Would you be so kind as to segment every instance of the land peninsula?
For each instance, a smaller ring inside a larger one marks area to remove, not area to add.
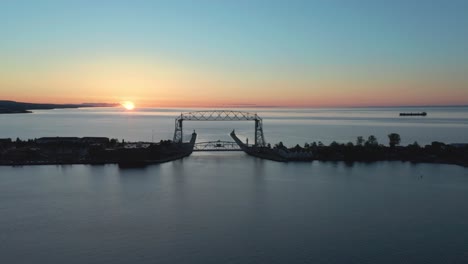
[[[11,114],[28,113],[32,113],[31,109],[32,110],[42,110],[59,109],[72,108],[95,107],[113,107],[118,106],[118,104],[100,103],[93,103],[71,104],[58,104],[36,103],[30,103],[20,102],[5,100],[0,100],[0,114]]]
[[[400,146],[401,139],[400,135],[396,133],[392,133],[388,135],[389,142],[388,146],[379,143],[376,137],[372,135],[366,139],[361,136],[357,138],[355,143],[351,142],[345,143],[332,142],[330,145],[325,145],[321,142],[306,143],[302,146],[298,145],[288,148],[281,141],[273,146],[269,144],[263,147],[249,146],[241,142],[237,137],[233,131],[231,136],[247,154],[265,159],[283,162],[298,161],[340,161],[348,163],[359,162],[398,161],[417,163],[428,163],[451,164],[468,167],[468,143],[459,143],[447,144],[435,141],[430,144],[422,146],[415,142],[406,146]]]
[[[106,164],[115,163],[122,167],[137,167],[152,164],[170,161],[182,158],[191,154],[196,140],[197,134],[193,132],[190,142],[176,144],[169,140],[162,140],[156,143],[148,142],[127,142],[123,140],[111,139],[104,137],[44,137],[35,139],[23,140],[19,139],[13,140],[9,138],[0,139],[0,165],[8,165],[12,166],[27,165],[45,165],[86,164]]]

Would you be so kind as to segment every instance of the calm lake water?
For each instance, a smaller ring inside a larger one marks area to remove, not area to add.
[[[115,165],[97,166],[76,165],[70,166],[46,166],[0,167],[0,263],[331,263],[468,263],[468,169],[453,165],[415,164],[398,162],[358,163],[352,165],[328,162],[280,163],[253,158],[241,153],[206,153],[196,153],[185,159],[139,169],[120,169]],[[290,144],[318,141],[354,141],[356,136],[374,134],[386,145],[386,135],[392,132],[400,133],[404,144],[416,141],[424,144],[436,140],[446,142],[468,142],[468,108],[425,108],[429,117],[399,118],[397,113],[405,111],[417,112],[421,109],[371,109],[265,109],[257,110],[263,118],[266,141],[273,143],[280,141]],[[0,137],[27,138],[46,136],[105,136],[128,140],[168,139],[172,137],[175,116],[183,109],[145,109],[130,113],[116,109],[43,110],[29,115],[0,115]],[[232,129],[247,138],[253,139],[253,124],[242,122],[186,122],[187,135],[195,128],[199,135],[198,141],[226,139]]]
[[[302,144],[306,142],[321,141],[326,144],[336,141],[345,143],[350,141],[354,142],[358,136],[365,136],[374,135],[384,144],[388,143],[387,135],[393,132],[400,133],[402,140],[402,144],[409,144],[416,141],[423,145],[436,141],[451,143],[468,142],[468,107],[428,107],[426,108],[353,108],[331,109],[239,109],[256,112],[263,118],[264,131],[266,141],[274,144],[282,141],[288,145]],[[0,137],[6,137],[27,139],[48,136],[103,136],[135,141],[146,141],[166,139],[172,139],[174,131],[174,118],[182,112],[201,109],[164,109],[148,108],[129,112],[119,108],[85,108],[81,109],[35,111],[31,114],[9,115],[0,115]],[[188,140],[194,128],[198,134],[198,141],[220,140],[231,140],[229,134],[234,128],[241,139],[249,138],[253,143],[254,133],[254,122],[184,122],[185,139]],[[430,114],[426,117],[399,117],[399,112],[422,112],[423,110]]]

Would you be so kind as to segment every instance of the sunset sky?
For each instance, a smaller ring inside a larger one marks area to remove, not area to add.
[[[0,1],[0,100],[64,103],[133,101],[138,106],[294,106],[299,107],[425,105],[468,104],[468,1],[371,0],[275,1],[236,0],[232,1],[51,1]]]

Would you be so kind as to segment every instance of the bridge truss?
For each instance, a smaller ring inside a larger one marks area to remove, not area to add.
[[[223,141],[217,140],[219,141],[215,141],[203,142],[195,143],[194,146],[193,151],[242,151],[238,144],[235,142],[227,141]]]
[[[176,118],[175,123],[175,129],[173,141],[178,143],[182,143],[183,139],[183,121],[255,121],[255,146],[264,146],[266,145],[264,137],[262,123],[262,119],[255,113],[246,112],[242,111],[222,110],[212,110],[210,111],[196,111],[192,112],[182,113]]]

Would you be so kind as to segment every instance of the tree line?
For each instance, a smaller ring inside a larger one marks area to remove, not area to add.
[[[379,144],[378,139],[374,135],[370,135],[366,140],[363,136],[358,136],[355,142],[341,143],[334,141],[327,146],[329,147],[345,146],[348,147],[386,147],[383,145]],[[319,147],[326,147],[321,141],[315,142],[310,143],[305,143],[302,147],[298,144],[294,147],[289,149],[289,150],[311,150],[316,149]],[[388,136],[389,144],[390,148],[394,148],[401,144],[401,136],[397,133],[390,133]],[[280,142],[274,145],[273,149],[279,149],[288,150],[288,149],[282,142]],[[416,142],[411,145],[419,146],[420,145]],[[271,148],[271,146],[269,143],[268,147]]]

